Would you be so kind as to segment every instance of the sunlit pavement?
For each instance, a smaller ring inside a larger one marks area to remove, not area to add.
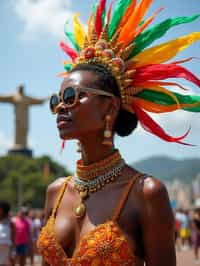
[[[189,266],[198,265],[200,266],[200,260],[197,262],[195,262],[194,257],[193,251],[191,250],[186,250],[182,251],[177,251],[177,266]]]

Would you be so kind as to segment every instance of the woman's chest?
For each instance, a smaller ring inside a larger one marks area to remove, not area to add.
[[[66,212],[66,208],[61,207],[56,217],[54,226],[57,239],[60,244],[67,254],[71,257],[74,252],[79,245],[82,238],[86,235],[95,230],[100,224],[104,224],[108,221],[112,220],[113,216],[117,211],[116,201],[114,197],[110,198],[104,196],[103,200],[96,199],[96,201],[92,200],[85,203],[87,211],[85,217],[81,219],[77,219],[74,213],[70,211]],[[139,213],[137,209],[132,206],[127,202],[120,212],[117,218],[117,223],[119,226],[121,235],[123,235],[128,241],[132,249],[133,250],[137,249],[137,240],[139,229]],[[76,204],[73,205],[75,206],[71,206],[71,210],[74,210]]]

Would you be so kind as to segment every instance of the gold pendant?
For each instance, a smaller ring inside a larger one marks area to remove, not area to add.
[[[87,190],[82,191],[80,192],[80,196],[82,199],[86,199],[89,195]]]
[[[81,202],[75,209],[75,214],[77,218],[81,218],[85,216],[86,212],[86,205],[85,207],[84,203]]]

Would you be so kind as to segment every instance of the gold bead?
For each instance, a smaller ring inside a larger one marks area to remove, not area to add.
[[[88,191],[86,190],[80,192],[80,196],[83,200],[84,199],[88,197]]]
[[[112,132],[109,130],[105,130],[104,133],[104,137],[106,138],[110,138],[112,136]]]
[[[81,218],[85,215],[86,211],[86,208],[84,204],[82,203],[81,203],[76,207],[75,212],[75,214],[77,218]]]

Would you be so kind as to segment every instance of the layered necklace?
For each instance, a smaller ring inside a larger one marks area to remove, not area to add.
[[[102,189],[105,185],[111,182],[115,181],[116,177],[120,175],[121,171],[125,164],[125,163],[120,154],[118,150],[113,153],[106,158],[98,162],[88,165],[83,165],[82,160],[77,161],[77,168],[76,170],[77,174],[75,177],[75,187],[80,195],[81,201],[75,209],[75,214],[77,218],[81,218],[85,216],[86,212],[86,207],[83,201],[90,196],[90,194]]]

